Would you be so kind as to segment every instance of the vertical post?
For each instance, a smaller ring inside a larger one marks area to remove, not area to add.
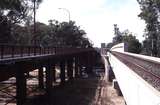
[[[60,74],[61,84],[64,84],[65,82],[65,62],[66,61],[62,60],[60,62]]]
[[[67,74],[69,78],[69,80],[73,80],[73,59],[71,58],[67,60]]]
[[[79,72],[78,63],[78,57],[75,57],[75,77],[78,77],[79,76]]]
[[[55,63],[55,61],[52,68],[53,68],[53,82],[56,82],[56,72],[55,65],[56,67]]]
[[[1,59],[3,59],[4,51],[4,45],[1,45]]]
[[[20,46],[20,51],[21,55],[20,53],[21,57],[23,57],[23,47],[25,46]]]
[[[16,72],[16,91],[17,105],[23,105],[25,101],[26,95],[26,89],[27,91],[26,84],[26,76],[24,72],[23,71],[24,67],[23,69],[21,64],[20,64],[16,66],[18,67],[15,69],[17,69]]]
[[[28,46],[28,56],[30,56],[30,50],[31,50],[30,46]]]
[[[51,70],[51,64],[49,63],[50,64],[46,65],[46,90],[47,94],[49,97],[49,99],[51,94],[52,88],[53,76],[53,72],[52,71],[54,70]],[[47,61],[49,62],[51,61]]]
[[[39,82],[38,80],[39,84],[39,88],[42,89],[44,88],[44,80],[43,67],[40,67],[38,70],[38,78]]]
[[[38,46],[34,46],[34,56],[36,56],[36,55],[37,51],[36,53],[37,47]]]
[[[14,53],[15,47],[13,46],[11,47],[12,51],[11,54],[12,52],[12,58],[14,58]]]
[[[92,73],[92,59],[91,61],[92,57],[91,55],[92,53],[91,52],[87,52],[87,73]]]
[[[81,77],[82,75],[82,70],[83,62],[82,64],[83,60],[82,62],[83,54],[84,53],[80,54],[79,59],[79,72]]]

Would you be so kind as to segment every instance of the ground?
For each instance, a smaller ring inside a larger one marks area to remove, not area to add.
[[[51,93],[51,97],[50,99],[48,98],[44,95],[42,95],[30,98],[29,99],[25,105],[126,105],[122,96],[118,96],[116,91],[113,87],[111,83],[107,81],[106,77],[101,75],[101,77],[91,76],[90,76],[87,78],[78,78],[71,82],[67,82],[63,85],[58,85],[53,88]]]
[[[107,81],[107,77],[103,74],[105,73],[100,73],[100,75],[91,75],[87,78],[77,78],[70,82],[67,82],[63,85],[59,85],[59,84],[58,80],[57,83],[54,83],[54,86],[51,92],[51,96],[50,98],[45,94],[45,90],[40,90],[36,89],[38,85],[37,79],[36,78],[32,78],[28,80],[27,84],[28,90],[27,100],[24,105],[125,105],[125,102],[122,96],[118,96],[116,91],[113,87],[111,83]],[[13,100],[11,103],[7,104],[4,103],[7,98],[1,90],[0,96],[4,98],[0,98],[0,105],[16,105],[15,102],[17,101]],[[15,86],[11,86],[13,87],[9,87],[6,91],[13,95],[15,95]],[[13,77],[13,82],[15,82],[15,80]],[[8,82],[11,82],[12,78],[11,80]]]

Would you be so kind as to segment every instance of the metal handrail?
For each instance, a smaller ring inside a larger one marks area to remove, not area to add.
[[[55,54],[56,50],[55,52],[55,47],[48,47],[32,46],[28,46],[14,45],[4,44],[0,44],[0,59],[11,58],[19,57],[30,56],[42,55],[47,54]]]
[[[68,54],[78,53],[91,50],[94,50],[94,48],[81,48],[65,47],[48,47],[34,46],[30,46],[14,45],[4,44],[0,44],[0,59],[11,58],[21,57],[30,56],[36,56],[48,54],[56,55],[57,53],[57,55]]]

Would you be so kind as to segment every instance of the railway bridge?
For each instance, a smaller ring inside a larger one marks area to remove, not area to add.
[[[104,55],[105,58],[109,61],[108,70],[109,80],[113,82],[114,86],[117,90],[119,94],[119,95],[123,95],[127,105],[160,105],[160,62],[160,58],[131,53],[127,52],[127,48],[124,43],[121,43],[116,45],[111,48],[107,55]]]
[[[60,70],[60,82],[62,86],[64,84],[66,80],[71,81],[75,78],[82,75],[82,68],[85,67],[87,73],[91,73],[92,72],[92,68],[95,64],[98,54],[96,50],[93,48],[65,48],[51,47],[47,47],[43,48],[38,46],[26,46],[4,45],[0,45],[0,82],[2,82],[9,79],[10,78],[14,77],[16,81],[15,82],[16,89],[15,96],[12,95],[16,100],[17,105],[23,105],[27,96],[27,82],[29,74],[30,71],[37,70],[38,72],[38,87],[45,90],[49,100],[50,96],[50,93],[56,78],[55,67],[58,66]]]

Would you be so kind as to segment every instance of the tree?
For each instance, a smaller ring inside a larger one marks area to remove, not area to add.
[[[115,37],[114,35],[112,43],[108,43],[107,46],[108,50],[109,49],[113,46],[119,43],[123,43],[122,42],[126,44],[127,44],[128,52],[135,53],[140,53],[141,51],[141,44],[138,39],[135,39],[137,38],[133,35],[134,34],[128,31],[130,30],[126,30],[122,32],[119,31],[119,29],[115,23],[114,27]]]
[[[87,37],[86,39],[86,32],[84,30],[80,29],[80,27],[76,25],[74,21],[69,21],[71,22],[63,22],[61,23],[55,22],[55,25],[52,26],[56,28],[54,30],[53,28],[53,33],[55,34],[52,34],[57,43],[56,42],[56,46],[71,47],[91,47],[92,45],[88,39]]]
[[[142,48],[141,44],[137,38],[136,40],[136,37],[131,33],[127,30],[122,33],[123,35],[123,42],[127,44],[127,46],[128,50],[127,48],[128,52],[135,53],[139,54],[141,52],[141,48]]]
[[[159,0],[137,0],[140,5],[141,10],[141,14],[140,12],[139,17],[145,21],[146,25],[145,33],[144,37],[145,35],[145,41],[146,39],[145,44],[146,42],[149,43],[150,46],[146,46],[144,47],[148,47],[144,49],[149,50],[151,51],[151,55],[154,56],[158,56],[158,52],[159,52],[158,46],[160,46],[160,44],[158,40],[159,40],[160,36],[159,37],[160,28],[159,24],[160,4]],[[148,50],[147,52],[149,52]]]
[[[123,41],[122,34],[119,30],[118,26],[116,25],[118,24],[114,24],[114,33],[115,37],[113,37],[113,42],[114,44],[121,43]]]
[[[32,0],[1,0],[0,3],[0,29],[3,29],[3,32],[0,33],[0,36],[2,40],[0,40],[0,43],[9,43],[16,42],[11,38],[15,38],[15,35],[12,33],[17,33],[15,32],[14,31],[17,25],[18,24],[20,23],[22,25],[27,20],[28,23],[28,17],[31,17],[28,15],[31,15],[31,10],[32,12],[33,6],[30,4],[34,1]],[[38,4],[43,0],[36,0],[37,4]],[[17,28],[19,28],[18,26]]]

